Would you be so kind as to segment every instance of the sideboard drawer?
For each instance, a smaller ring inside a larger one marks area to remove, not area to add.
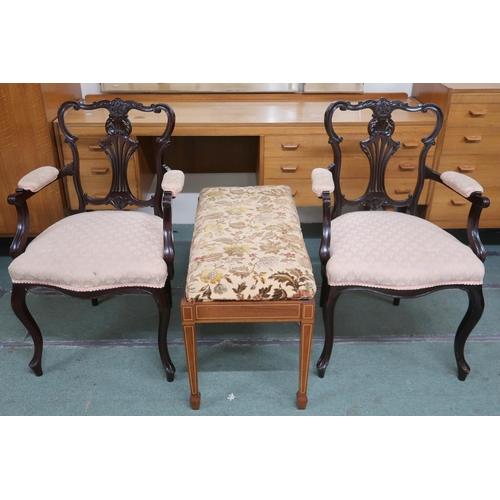
[[[266,136],[265,139],[264,153],[265,157],[280,157],[284,158],[291,157],[332,157],[332,152],[331,147],[328,143],[328,138],[326,133],[321,135],[311,135],[307,136],[301,135],[273,136]]]
[[[475,103],[460,104],[454,105],[450,110],[447,125],[447,127],[493,127],[497,127],[500,122],[500,103],[482,102],[473,102]]]
[[[295,177],[299,178],[310,179],[311,171],[315,168],[326,168],[331,164],[332,158],[328,157],[304,157],[288,158],[272,157],[267,159],[266,158],[265,171],[265,177],[276,178],[284,178]]]
[[[493,84],[495,90],[491,92],[483,92],[480,90],[469,92],[462,92],[459,90],[452,89],[451,98],[450,100],[452,108],[458,105],[465,103],[469,105],[495,103],[500,103],[500,94],[498,91],[498,84]]]
[[[313,135],[305,136],[301,135],[277,136],[266,136],[265,140],[264,153],[264,157],[326,157],[333,158],[332,148],[325,133],[324,135]],[[419,149],[422,144],[420,139],[430,132],[430,127],[401,127],[395,131],[393,137],[396,142],[400,142],[400,154],[402,151],[409,152]],[[353,131],[350,128],[343,133],[340,127],[339,134],[342,138],[341,148],[344,156],[349,155],[356,155],[363,154],[360,147],[360,142],[368,138],[365,129]]]
[[[446,130],[443,144],[442,155],[454,155],[461,154],[465,155],[486,154],[500,154],[500,128],[488,127],[477,127],[463,128],[450,128]]]

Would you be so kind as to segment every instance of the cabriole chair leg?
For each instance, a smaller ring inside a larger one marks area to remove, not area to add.
[[[322,297],[324,301],[323,308],[323,318],[325,333],[325,340],[323,350],[317,363],[318,375],[320,378],[324,378],[325,372],[329,362],[332,351],[334,338],[334,325],[333,320],[335,304],[342,293],[334,288],[329,286],[326,292],[321,291]]]
[[[465,359],[464,354],[465,343],[470,334],[482,316],[484,309],[484,299],[481,286],[471,286],[466,288],[469,299],[469,304],[468,309],[457,330],[454,343],[454,347],[458,370],[458,376],[459,380],[464,381],[470,372],[470,368]]]
[[[161,360],[165,370],[168,383],[174,381],[174,378],[176,369],[170,358],[167,343],[167,333],[170,317],[169,299],[167,297],[164,289],[157,289],[152,292],[158,306],[159,318],[158,341],[158,346]]]
[[[29,288],[21,284],[13,284],[12,289],[11,303],[12,309],[15,314],[28,331],[34,343],[34,354],[29,366],[37,377],[43,374],[41,362],[43,347],[43,340],[41,332],[36,322],[27,308],[26,299],[28,289]]]

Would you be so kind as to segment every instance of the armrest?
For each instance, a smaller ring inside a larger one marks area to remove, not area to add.
[[[334,192],[334,183],[332,174],[330,170],[323,168],[316,168],[311,171],[312,186],[312,190],[318,197],[322,197],[322,192],[327,192],[331,193]]]
[[[425,177],[445,185],[468,200],[471,204],[467,220],[467,237],[471,248],[481,261],[484,261],[486,257],[486,252],[479,233],[479,221],[482,210],[489,207],[490,203],[489,198],[482,196],[483,190],[482,186],[472,178],[464,174],[451,171],[447,171],[440,174],[437,172],[427,167]]]
[[[476,181],[472,178],[464,174],[456,172],[451,171],[447,171],[440,174],[442,182],[454,191],[467,199],[471,194],[475,193],[482,194],[483,190],[482,186]]]
[[[175,253],[173,241],[172,216],[172,208],[171,204],[173,198],[177,197],[182,190],[184,185],[185,176],[183,172],[179,170],[167,170],[163,177],[161,186],[164,192],[162,201],[163,223],[163,230],[164,250],[163,257],[167,265],[168,275],[169,280],[173,279],[174,275],[174,267],[173,265]]]
[[[8,197],[8,203],[15,206],[18,218],[18,222],[16,232],[10,247],[10,256],[14,259],[25,251],[29,232],[30,220],[27,200],[33,196],[39,191],[57,179],[60,173],[57,168],[50,166],[44,166],[36,169],[23,176],[18,183],[18,189]]]
[[[161,186],[164,192],[171,192],[173,197],[177,197],[182,190],[184,185],[185,177],[184,173],[180,170],[168,170],[163,177]]]
[[[322,235],[319,254],[321,263],[321,270],[323,278],[325,278],[325,267],[330,257],[331,223],[331,195],[334,191],[334,183],[332,173],[329,169],[323,168],[316,168],[311,171],[312,186],[312,190],[318,197],[322,199],[322,208],[323,212],[322,225]]]
[[[51,183],[58,178],[59,172],[57,168],[50,166],[42,166],[30,172],[20,179],[18,183],[18,188],[28,191],[35,192],[39,191]]]

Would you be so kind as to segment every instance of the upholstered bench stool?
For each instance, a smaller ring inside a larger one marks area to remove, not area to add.
[[[311,264],[304,242],[297,212],[290,188],[286,186],[251,186],[206,188],[201,191],[197,208],[186,282],[185,297],[181,303],[181,313],[191,394],[190,402],[193,409],[199,409],[200,401],[198,383],[196,323],[287,322],[300,322],[299,389],[296,396],[299,410],[307,406],[307,384],[314,323],[316,286]]]

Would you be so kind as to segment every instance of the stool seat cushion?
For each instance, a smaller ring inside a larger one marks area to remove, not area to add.
[[[144,286],[157,288],[164,287],[167,276],[167,267],[163,257],[163,220],[159,217],[142,212],[132,211],[111,211],[103,210],[72,215],[59,221],[38,235],[28,246],[25,252],[16,258],[9,266],[9,273],[14,283],[30,283],[53,286],[75,291],[90,291],[122,287]]]
[[[228,187],[206,188],[201,191],[196,214],[185,292],[187,301],[244,300],[265,300],[309,299],[315,296],[316,286],[310,259],[305,245],[295,204],[289,186],[251,186],[247,187]]]
[[[334,286],[350,286],[354,285],[395,289],[418,289],[442,285],[459,284],[482,285],[485,270],[484,265],[471,249],[444,230],[424,219],[403,213],[387,211],[362,211],[347,213],[333,220],[331,224],[331,239],[330,258],[325,267],[329,285]]]

